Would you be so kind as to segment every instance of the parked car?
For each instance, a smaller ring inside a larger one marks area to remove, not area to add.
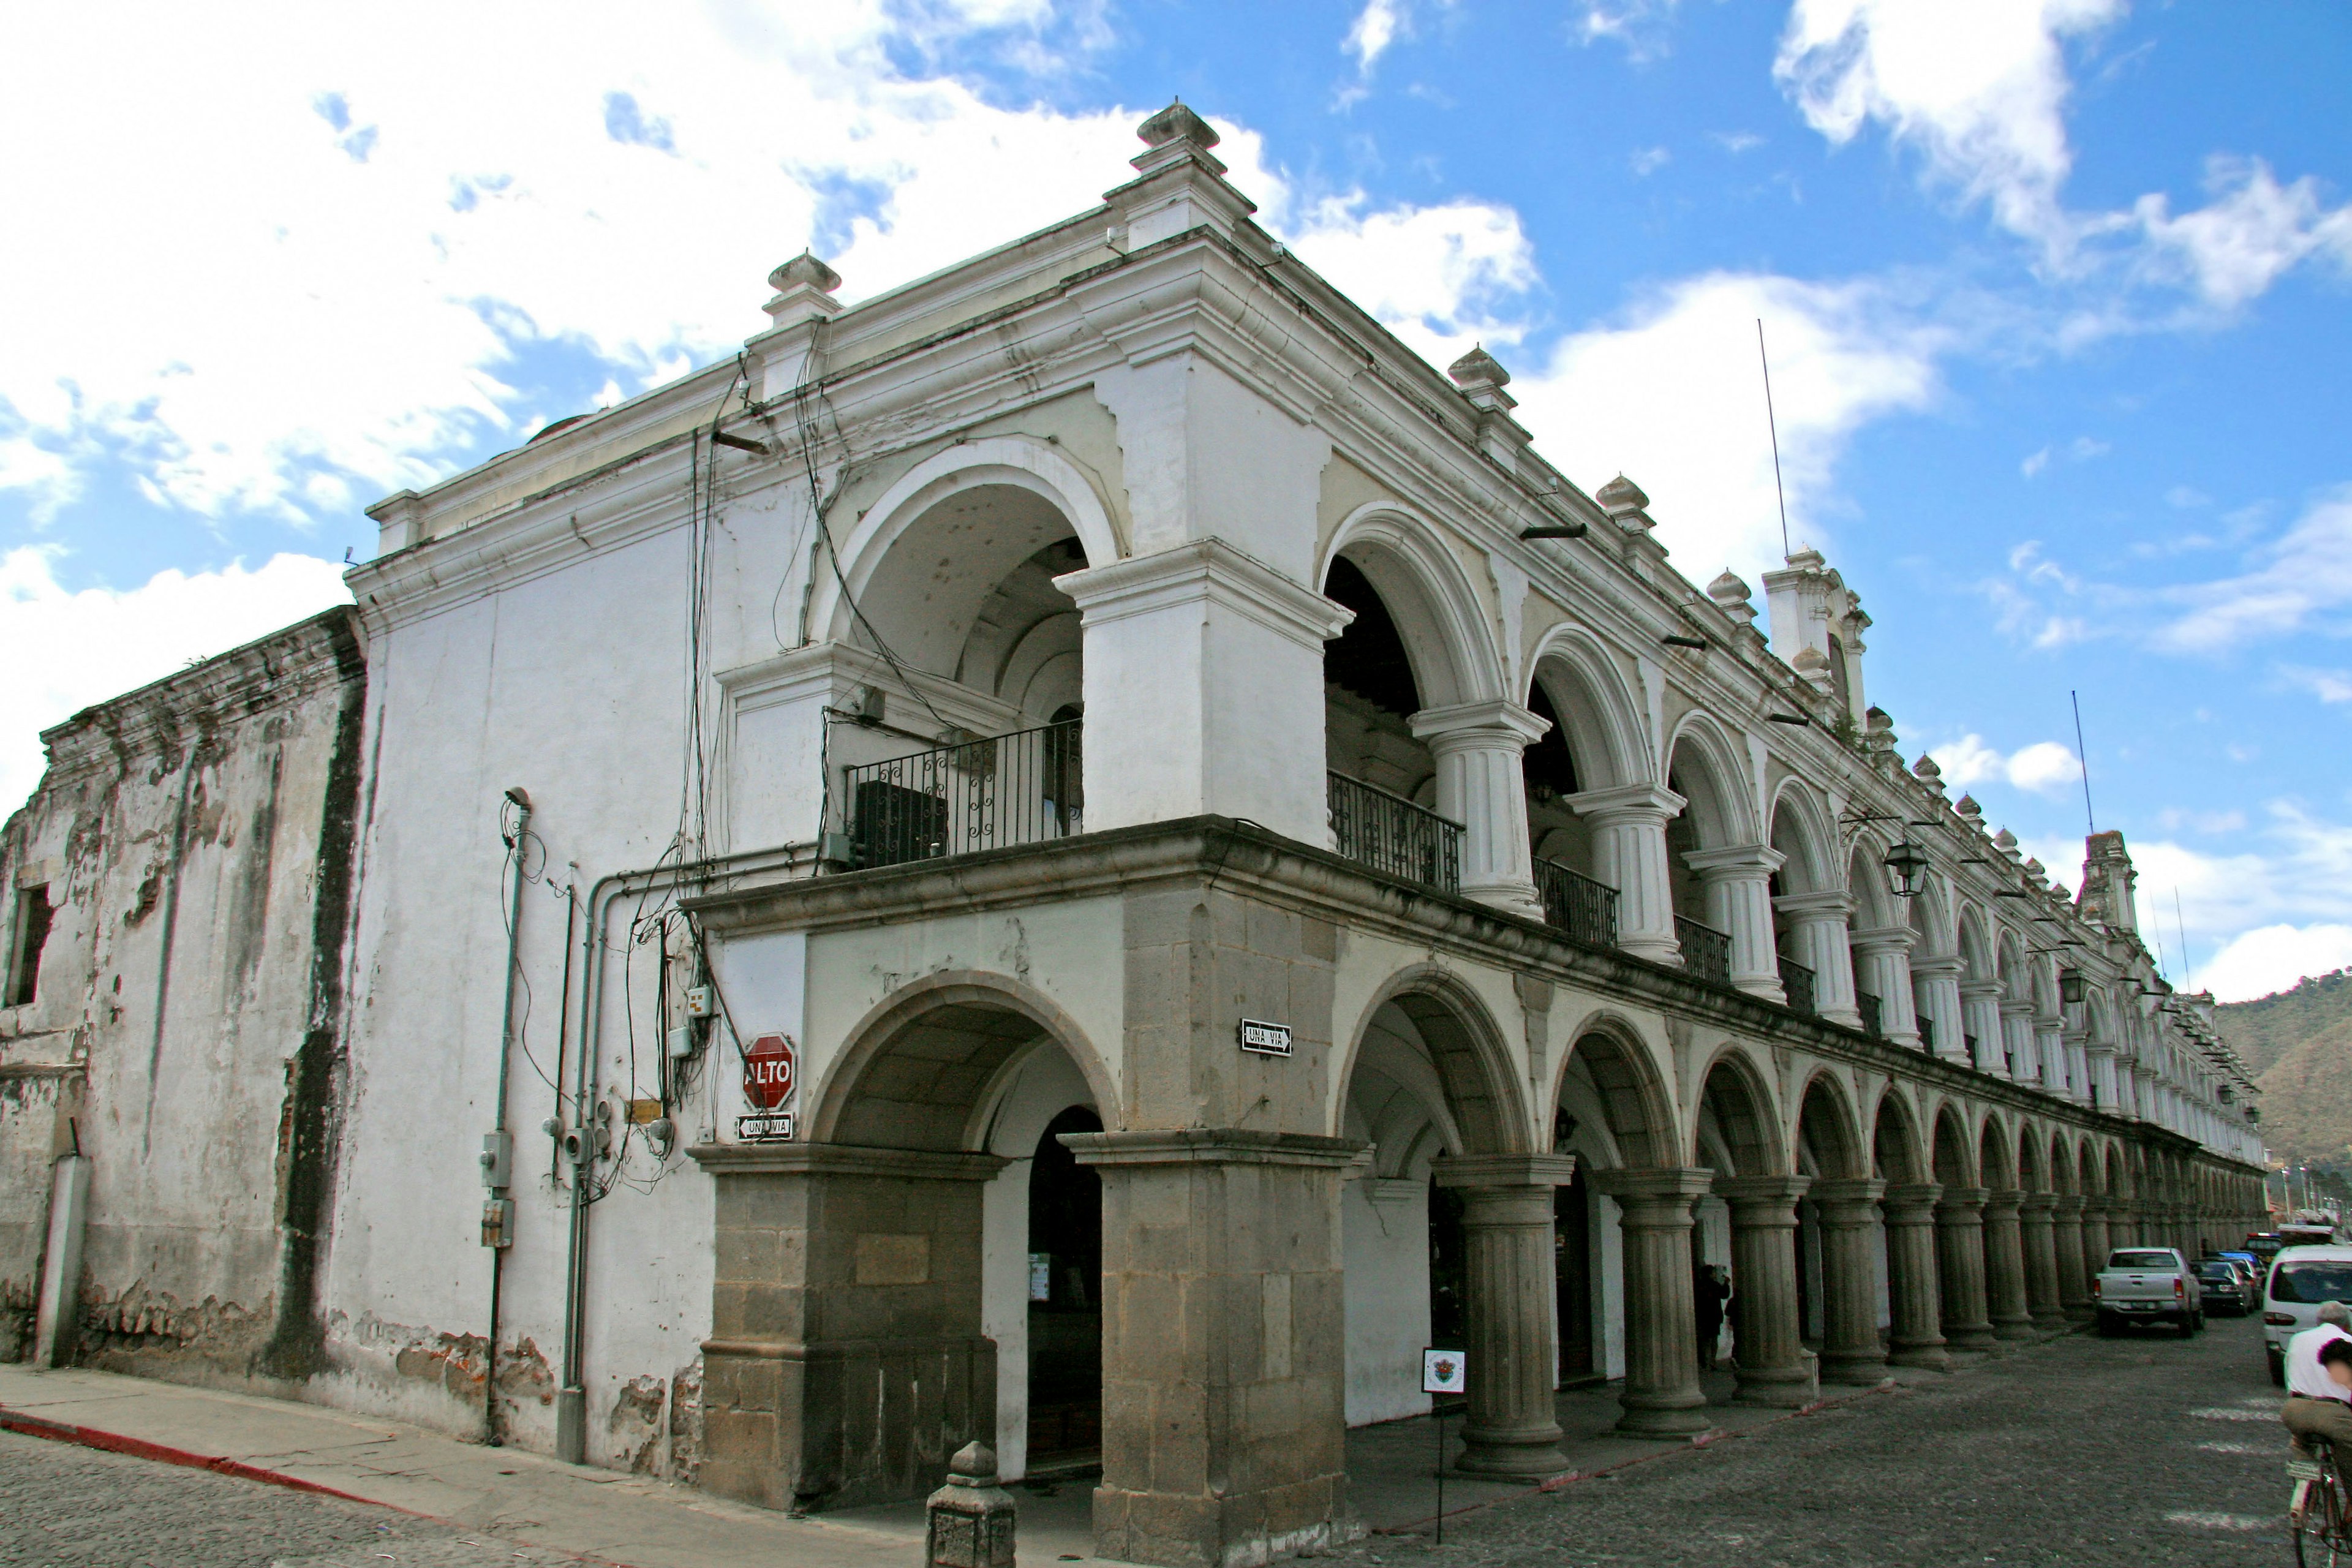
[[[2201,1286],[2204,1311],[2234,1317],[2242,1316],[2250,1310],[2252,1298],[2244,1278],[2231,1261],[2219,1258],[2202,1260],[2194,1266],[2197,1278]]]
[[[2184,1339],[2203,1328],[2201,1280],[2176,1249],[2134,1247],[2111,1251],[2106,1267],[2091,1283],[2100,1332],[2113,1335],[2129,1322],[2169,1321]]]
[[[2272,1381],[2284,1386],[2285,1342],[2295,1333],[2315,1325],[2319,1307],[2329,1301],[2352,1302],[2352,1247],[2329,1246],[2286,1247],[2275,1255],[2267,1277],[2263,1303],[2263,1333]]]

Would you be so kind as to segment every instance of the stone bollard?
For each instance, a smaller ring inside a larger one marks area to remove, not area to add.
[[[952,1459],[947,1483],[928,1499],[926,1568],[1015,1568],[1016,1505],[1012,1496],[996,1485],[997,1459],[992,1447],[976,1440],[963,1447]]]

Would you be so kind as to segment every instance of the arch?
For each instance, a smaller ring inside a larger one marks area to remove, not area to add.
[[[1963,960],[1966,976],[1969,981],[1981,982],[1996,978],[1993,947],[1987,931],[1987,918],[1975,905],[1963,902],[1958,910],[1955,921],[1958,952]]]
[[[1705,1166],[1714,1163],[1701,1155],[1709,1130],[1730,1157],[1730,1168],[1718,1173],[1734,1176],[1779,1175],[1791,1169],[1779,1133],[1779,1122],[1766,1075],[1741,1046],[1727,1043],[1701,1075],[1702,1090],[1694,1111],[1690,1141],[1691,1164]]]
[[[1451,553],[1439,542],[1435,526],[1392,502],[1377,502],[1357,509],[1334,531],[1316,564],[1316,586],[1322,589],[1334,559],[1344,554],[1370,581],[1402,637],[1423,706],[1433,709],[1505,697],[1501,666],[1480,600]]]
[[[1792,777],[1781,781],[1772,793],[1769,843],[1785,857],[1775,877],[1783,893],[1800,893],[1832,890],[1841,885],[1835,853],[1837,836],[1824,803],[1802,782]]]
[[[845,582],[856,605],[871,612],[877,577],[908,535],[946,502],[971,492],[991,489],[1051,509],[1062,524],[1055,538],[1076,534],[1090,565],[1108,565],[1124,554],[1105,502],[1085,472],[1052,445],[1029,437],[1000,436],[955,445],[919,462],[890,485],[836,544],[841,573],[818,572],[812,589],[809,624],[829,641],[852,642],[858,617],[844,590]],[[1025,549],[1009,532],[990,556],[1003,555],[1007,572],[1053,538],[1038,538]],[[975,593],[982,595],[1003,574],[981,569],[971,574]],[[931,668],[920,657],[894,644],[894,651],[921,668]]]
[[[1892,1183],[1917,1183],[1930,1180],[1931,1167],[1912,1110],[1896,1086],[1890,1082],[1881,1092],[1873,1117],[1873,1167],[1875,1173]]]
[[[2037,1128],[2029,1122],[2021,1125],[2018,1133],[2018,1173],[2020,1189],[2031,1193],[2053,1192],[2047,1160],[2047,1147]]]
[[[1531,706],[1536,689],[1540,686],[1568,742],[1580,789],[1587,791],[1648,783],[1652,773],[1643,740],[1643,706],[1614,668],[1607,649],[1591,631],[1565,622],[1546,631],[1528,662],[1528,690],[1518,695],[1523,703]]]
[[[2108,1195],[2105,1182],[2105,1173],[2097,1142],[2086,1134],[2078,1139],[2074,1154],[2074,1165],[2079,1188],[2087,1197],[2103,1198]]]
[[[1888,886],[1883,864],[1886,846],[1872,834],[1858,835],[1847,856],[1844,888],[1854,903],[1849,921],[1851,930],[1873,931],[1904,924],[1906,917],[1893,907],[1896,901]]]
[[[1989,1111],[1983,1119],[1978,1139],[1978,1169],[1983,1184],[1995,1191],[2008,1190],[2018,1183],[2019,1172],[2013,1143],[1999,1115]]]
[[[2074,1194],[2080,1190],[2079,1176],[2063,1132],[2053,1130],[2050,1136],[2047,1167],[2053,1189],[2063,1194]]]
[[[1112,1124],[1120,1102],[1108,1070],[1074,1020],[1044,994],[1011,977],[982,971],[940,971],[902,987],[879,1002],[847,1033],[845,1047],[824,1073],[812,1098],[811,1141],[943,1152],[975,1149],[984,1130],[982,1114],[1021,1056],[1045,1037],[1060,1043],[1084,1077],[1108,1125]]]
[[[1694,709],[1676,722],[1664,749],[1668,784],[1686,801],[1682,814],[1696,829],[1701,847],[1753,844],[1760,838],[1750,803],[1754,799],[1739,749],[1711,714]]]
[[[1637,1030],[1622,1020],[1602,1014],[1584,1022],[1554,1079],[1551,1104],[1561,1103],[1570,1073],[1580,1068],[1591,1085],[1622,1163],[1629,1170],[1675,1166],[1683,1143],[1676,1135],[1673,1097]]]
[[[1906,900],[1906,919],[1921,938],[1914,951],[1919,957],[1945,957],[1957,952],[1956,900],[1951,883],[1941,871],[1930,868],[1924,875],[1920,893]]]
[[[1342,1134],[1348,1090],[1376,1016],[1383,1006],[1392,1006],[1404,1016],[1431,1054],[1459,1153],[1528,1152],[1528,1117],[1507,1046],[1484,1002],[1456,976],[1435,964],[1421,963],[1391,974],[1366,1004],[1352,1031],[1334,1110],[1333,1134]]]
[[[1869,1174],[1864,1151],[1867,1147],[1849,1096],[1835,1076],[1824,1068],[1810,1077],[1800,1097],[1796,1142],[1801,1159],[1809,1154],[1816,1169],[1812,1173],[1823,1179],[1863,1178]]]
[[[1953,1104],[1948,1102],[1936,1112],[1932,1147],[1932,1167],[1935,1179],[1948,1189],[1976,1187],[1973,1142],[1968,1136],[1964,1117]]]

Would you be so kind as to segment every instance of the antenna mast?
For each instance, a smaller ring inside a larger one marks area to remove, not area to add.
[[[2095,823],[2087,773],[2087,752],[2084,741],[2078,693],[2070,689],[2070,700],[2073,704],[2074,725],[2077,734],[2078,761],[2085,803],[2087,830],[2093,834],[2096,833]]]
[[[1759,317],[1757,321],[1759,335],[1759,361],[1762,366],[1764,386],[1768,409],[1768,428],[1770,433],[1775,474],[1776,496],[1779,505],[1785,563],[1790,552],[1780,457],[1777,443],[1777,421],[1774,412],[1769,381],[1769,363],[1762,321]]]

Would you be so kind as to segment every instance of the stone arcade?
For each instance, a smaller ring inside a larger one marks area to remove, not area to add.
[[[1466,1471],[1537,1478],[1559,1468],[1554,1389],[1622,1378],[1622,1430],[1673,1439],[1710,1421],[1698,1375],[1695,1260],[1727,1265],[1744,1304],[1733,1345],[1742,1401],[2029,1337],[2088,1312],[2087,1277],[2111,1242],[2232,1239],[2262,1222],[2262,1153],[2244,1070],[2210,1030],[2208,999],[2174,994],[2135,926],[2131,864],[2118,834],[2087,842],[2083,892],[2072,897],[1898,743],[1866,696],[1858,597],[1815,552],[1699,591],[1667,564],[1644,496],[1622,477],[1588,498],[1531,449],[1507,374],[1477,351],[1435,373],[1253,224],[1203,122],[1176,105],[1102,206],[852,308],[807,255],[777,269],[769,327],[734,357],[375,509],[381,552],[354,570],[355,605],[80,715],[49,734],[47,782],[5,832],[10,1005],[0,1013],[0,1297],[27,1344],[50,1222],[53,1160],[89,1160],[86,1204],[54,1184],[85,1240],[58,1353],[89,1364],[258,1387],[694,1481],[779,1509],[921,1499],[974,1440],[993,1446],[1006,1479],[1100,1463],[1096,1531],[1103,1555],[1144,1563],[1239,1564],[1330,1541],[1350,1530],[1345,1432],[1420,1411],[1419,1351],[1450,1342],[1468,1352]],[[770,1033],[797,1048],[792,1141],[745,1141],[737,1051]],[[1287,1053],[1243,1049],[1244,1020],[1287,1026]]]

